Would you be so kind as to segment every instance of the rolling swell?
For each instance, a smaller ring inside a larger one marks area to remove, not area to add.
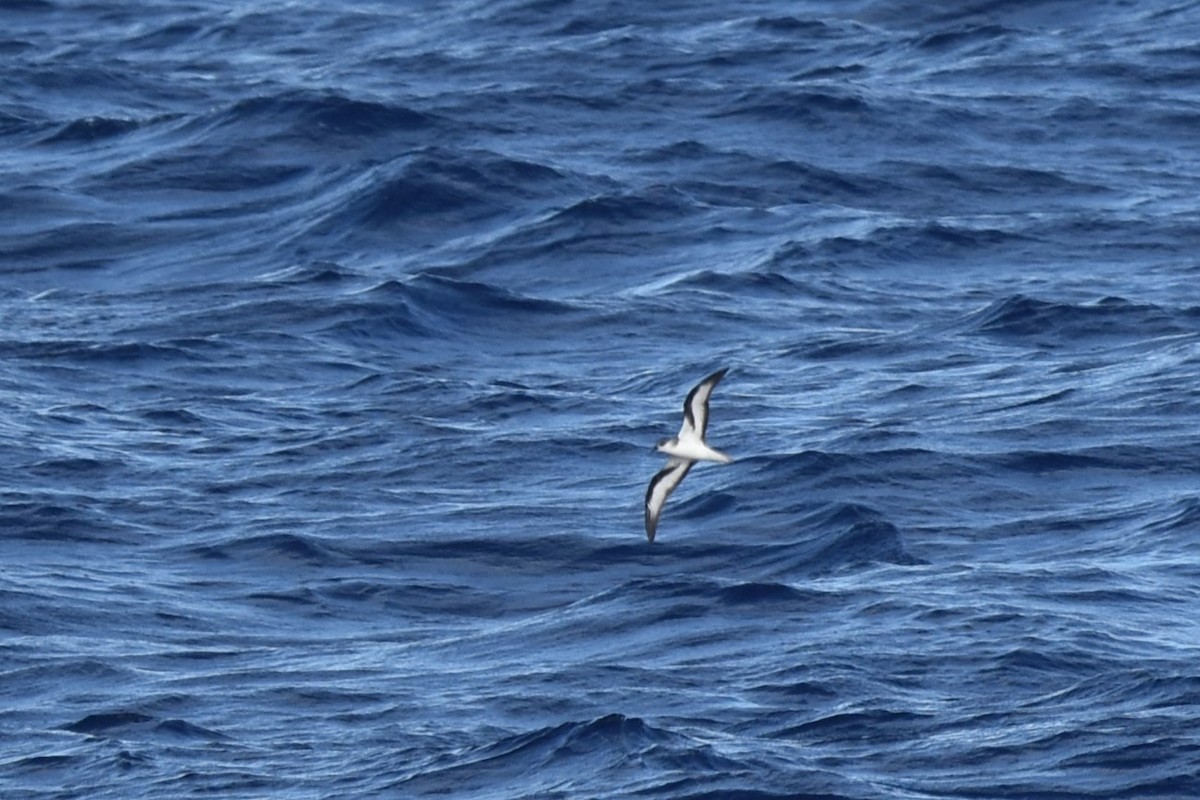
[[[5,797],[348,796],[768,798],[1176,798],[1197,796],[1195,645],[1198,397],[1195,48],[1200,21],[1195,4],[1107,2],[1079,11],[1048,3],[752,5],[497,1],[431,4],[129,4],[10,2],[0,34],[6,77],[0,98],[0,618],[0,761]],[[644,538],[642,499],[690,386],[720,367],[731,369],[712,399],[709,439],[735,462],[697,465],[669,501],[653,545]]]

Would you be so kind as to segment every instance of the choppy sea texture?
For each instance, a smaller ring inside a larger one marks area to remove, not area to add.
[[[0,793],[6,798],[246,797],[669,798],[1184,798],[1200,796],[1200,566],[1200,265],[1200,150],[1200,3],[826,3],[373,2],[135,3],[24,0],[0,11],[0,544]],[[738,461],[695,468],[668,505],[653,546],[641,531],[644,485],[661,464],[651,444],[676,430],[686,389],[721,366],[732,368],[713,397],[709,439]]]

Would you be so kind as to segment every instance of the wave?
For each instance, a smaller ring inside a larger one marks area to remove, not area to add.
[[[670,282],[666,289],[672,293],[690,290],[726,295],[739,300],[746,297],[771,298],[797,298],[812,297],[820,293],[805,283],[776,271],[762,270],[723,272],[707,269],[684,274]]]
[[[421,767],[388,787],[416,794],[438,794],[449,791],[458,796],[482,796],[539,797],[574,794],[578,789],[623,774],[645,793],[697,800],[716,798],[739,800],[774,800],[798,796],[796,786],[807,788],[802,796],[838,800],[860,796],[853,781],[791,761],[787,766],[787,780],[770,780],[767,786],[748,787],[747,777],[761,769],[766,758],[760,754],[728,752],[719,742],[654,725],[637,717],[614,713],[580,722],[570,722],[516,734],[448,756]],[[648,782],[634,776],[659,775]]]
[[[333,565],[341,560],[335,549],[316,536],[290,533],[267,533],[261,534],[232,536],[219,543],[199,545],[188,548],[196,557],[208,560],[230,561],[245,565],[252,563],[268,564],[303,563],[314,565]]]
[[[329,235],[337,231],[413,232],[414,226],[452,227],[478,223],[491,218],[513,218],[531,205],[536,208],[564,195],[574,184],[574,179],[554,169],[532,161],[510,158],[486,151],[457,150],[444,146],[425,146],[360,176],[353,186],[341,189],[344,200],[337,209],[309,228],[312,234]]]
[[[810,120],[815,123],[832,124],[837,118],[852,115],[860,118],[874,110],[864,95],[845,88],[829,86],[818,89],[814,87],[794,88],[757,88],[744,91],[723,108],[714,113],[715,117],[747,116],[766,121],[783,121]]]
[[[1035,337],[1061,344],[1076,343],[1082,340],[1145,339],[1200,332],[1200,328],[1187,312],[1182,316],[1155,304],[1134,302],[1118,297],[1107,297],[1088,303],[1073,303],[1045,300],[1017,293],[998,300],[964,318],[963,324],[968,330],[992,336],[1020,338]]]
[[[177,739],[206,741],[210,742],[228,740],[227,736],[218,732],[178,718],[161,719],[153,715],[134,711],[92,713],[74,722],[62,726],[62,730],[91,736],[118,739],[148,740]]]
[[[210,124],[243,128],[248,125],[256,128],[266,122],[278,128],[279,133],[319,142],[338,137],[378,136],[384,134],[423,131],[437,126],[442,121],[431,112],[420,112],[402,104],[356,99],[334,91],[319,93],[301,90],[261,96],[240,100],[210,119]]]
[[[524,796],[552,790],[635,764],[660,747],[669,746],[679,738],[638,718],[615,713],[581,722],[570,722],[507,736],[417,769],[390,788],[419,793],[452,791],[456,794],[473,794],[485,788],[510,793],[517,790]]]
[[[344,298],[326,310],[326,315],[338,320],[322,328],[321,334],[343,340],[353,339],[361,344],[386,344],[391,338],[435,338],[446,344],[449,334],[468,335],[477,343],[482,339],[491,345],[518,344],[533,327],[544,332],[557,326],[584,322],[587,315],[569,303],[525,295],[483,282],[456,279],[433,273],[418,273],[403,279],[389,279]]]
[[[1177,499],[1169,505],[1165,507],[1146,524],[1147,529],[1158,534],[1169,533],[1187,534],[1200,528],[1200,494]]]
[[[0,526],[11,539],[38,542],[114,543],[124,540],[119,534],[130,527],[125,523],[118,523],[97,509],[93,498],[79,497],[72,503],[41,499],[42,491],[34,494],[5,497],[0,505]],[[51,479],[67,485],[74,485],[81,481],[102,479],[115,472],[119,474],[121,464],[116,460],[66,458],[62,459],[46,459],[38,463],[35,472],[41,480]]]
[[[118,137],[137,130],[142,127],[142,122],[125,118],[114,118],[99,116],[88,116],[67,122],[42,140],[42,144],[94,144],[104,140]]]
[[[906,551],[900,530],[878,511],[856,503],[836,503],[818,510],[797,522],[798,528],[815,529],[827,532],[816,542],[820,546],[805,559],[810,568],[823,571],[880,562],[907,565],[920,563]]]
[[[518,265],[525,270],[545,268],[562,269],[565,263],[573,263],[572,278],[575,273],[592,284],[607,277],[598,269],[602,266],[609,271],[621,269],[621,263],[612,263],[620,255],[644,255],[646,240],[651,237],[692,235],[679,230],[681,224],[706,213],[697,201],[675,187],[663,185],[652,185],[635,191],[619,192],[590,192],[581,199],[576,191],[566,198],[566,205],[556,203],[518,222],[509,225],[457,270],[456,274],[471,275],[485,269],[489,271],[508,270]],[[629,271],[643,272],[631,264]]]

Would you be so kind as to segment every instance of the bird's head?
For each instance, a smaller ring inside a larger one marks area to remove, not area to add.
[[[658,441],[652,450],[652,452],[662,452],[666,446],[670,444],[674,440],[670,437],[664,437]]]

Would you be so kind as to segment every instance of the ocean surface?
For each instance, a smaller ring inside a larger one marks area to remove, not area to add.
[[[1200,781],[1200,2],[1067,2],[476,0],[416,1],[10,0],[0,12],[0,798],[810,798],[863,800],[1197,798]],[[652,544],[643,531],[643,494],[665,459],[651,447],[679,429],[683,396],[702,376],[729,367],[712,400],[709,441],[737,461],[697,466],[669,501]]]

